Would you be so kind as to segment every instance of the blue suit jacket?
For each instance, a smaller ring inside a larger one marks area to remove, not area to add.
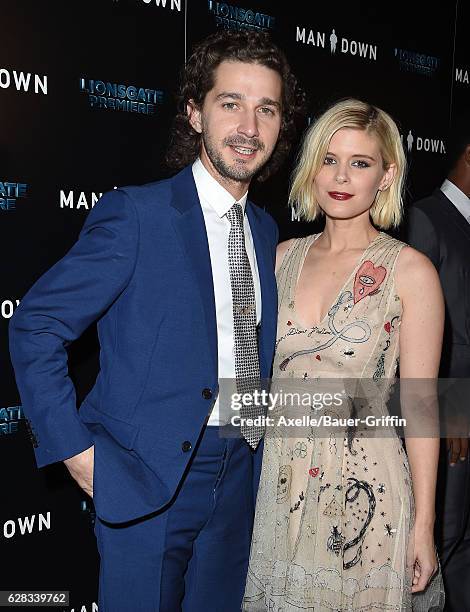
[[[123,522],[151,513],[165,506],[174,496],[212,407],[218,386],[216,317],[211,266],[205,224],[190,166],[171,179],[138,187],[126,187],[105,194],[89,214],[79,238],[69,253],[38,280],[21,302],[10,322],[10,350],[23,406],[32,429],[38,467],[66,459],[95,444],[94,499],[97,515],[110,522]],[[253,236],[259,270],[262,299],[262,317],[259,335],[261,377],[269,377],[274,350],[277,314],[277,304],[274,268],[277,227],[269,215],[248,201],[246,211]],[[74,386],[68,374],[66,345],[76,339],[97,319],[100,344],[100,371],[93,388],[77,412]],[[255,454],[255,479],[259,477],[261,449]],[[213,391],[213,399],[207,399],[205,388]]]

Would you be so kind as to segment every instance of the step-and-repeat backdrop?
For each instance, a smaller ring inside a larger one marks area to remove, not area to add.
[[[145,183],[170,175],[163,159],[175,103],[174,96],[179,72],[194,43],[217,29],[267,30],[283,48],[308,95],[309,109],[306,126],[330,103],[344,96],[360,97],[387,110],[398,121],[409,163],[407,202],[423,197],[439,185],[444,177],[447,131],[454,115],[470,106],[470,45],[468,41],[469,3],[451,0],[432,8],[427,1],[399,0],[387,4],[360,0],[336,3],[191,0],[2,0],[0,7],[2,30],[0,61],[0,454],[2,468],[0,506],[1,589],[68,589],[71,594],[69,610],[84,612],[96,610],[98,561],[93,534],[94,512],[91,500],[74,485],[61,464],[38,470],[8,354],[7,328],[13,312],[32,283],[72,246],[87,215],[102,193],[116,186]],[[269,182],[253,186],[252,198],[271,212],[279,224],[282,239],[308,233],[317,229],[297,221],[285,205],[294,152],[288,164]],[[70,348],[70,367],[80,399],[88,392],[96,375],[98,350],[94,327]]]

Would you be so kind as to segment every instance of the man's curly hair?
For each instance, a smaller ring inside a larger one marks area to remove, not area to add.
[[[303,118],[305,111],[305,96],[291,70],[284,53],[273,43],[268,34],[263,32],[235,31],[220,31],[211,35],[197,45],[182,71],[180,87],[177,100],[177,114],[174,120],[166,160],[169,167],[179,170],[192,163],[200,153],[202,136],[193,129],[189,122],[186,106],[191,99],[198,108],[202,107],[205,97],[214,85],[215,71],[222,61],[235,61],[258,64],[274,70],[280,75],[282,83],[282,112],[280,132],[273,154],[257,175],[257,180],[264,181],[279,168],[287,156],[297,131],[297,123]]]

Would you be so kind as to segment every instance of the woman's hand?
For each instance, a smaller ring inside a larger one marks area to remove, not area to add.
[[[413,576],[412,585],[412,593],[423,591],[427,586],[431,579],[438,569],[438,563],[436,555],[433,534],[433,528],[429,526],[424,527],[416,523],[414,530]]]

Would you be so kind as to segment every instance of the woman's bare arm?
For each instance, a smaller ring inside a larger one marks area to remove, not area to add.
[[[406,436],[406,446],[412,477],[416,511],[415,530],[415,546],[421,547],[421,570],[415,571],[413,591],[422,590],[435,569],[426,565],[433,565],[432,555],[428,548],[433,542],[432,534],[435,516],[435,495],[439,445],[439,435],[436,379],[438,375],[441,352],[444,320],[444,303],[439,278],[434,267],[428,258],[410,247],[404,247],[398,259],[395,278],[397,293],[402,301],[403,309],[400,331],[400,368],[402,413],[409,423],[412,433]],[[428,542],[423,548],[421,542]]]

